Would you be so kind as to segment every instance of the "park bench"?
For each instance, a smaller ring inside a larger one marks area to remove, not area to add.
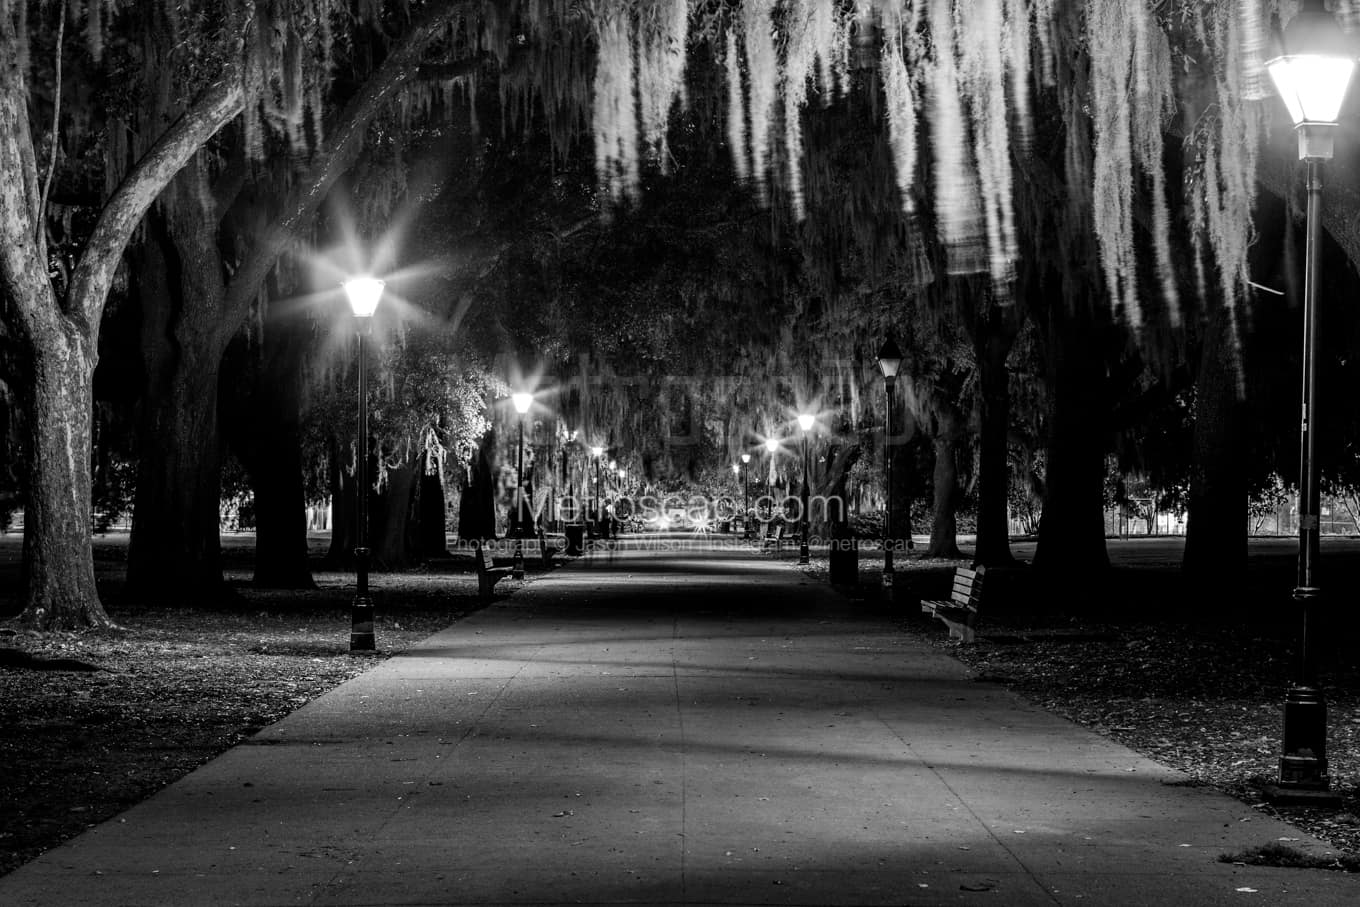
[[[943,621],[949,629],[951,639],[958,639],[963,643],[973,643],[975,636],[975,631],[983,589],[984,567],[972,569],[961,567],[954,571],[950,600],[944,601],[921,601],[921,611]]]
[[[493,596],[495,584],[500,580],[511,574],[513,568],[507,567],[494,567],[489,560],[482,545],[477,545],[474,554],[480,596],[484,599],[488,600]]]
[[[535,538],[527,538],[522,541],[522,551],[525,556],[537,555],[541,558],[542,564],[545,568],[552,567],[552,558],[560,549],[556,547],[549,546],[544,532],[540,530]]]
[[[784,523],[772,524],[767,527],[766,534],[761,541],[762,548],[769,547],[773,547],[778,551],[782,551],[782,543],[785,527]]]

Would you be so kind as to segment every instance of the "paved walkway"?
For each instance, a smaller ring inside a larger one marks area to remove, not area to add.
[[[903,637],[880,617],[854,614],[844,600],[791,567],[747,551],[603,553],[555,572],[315,701],[140,805],[0,880],[0,905],[373,905],[618,903],[733,904],[1360,904],[1360,880],[1336,873],[1239,867],[1216,862],[1219,854],[1288,837],[1320,852],[1323,845],[1226,797],[1178,785],[1178,774],[1023,702],[996,686],[971,682],[958,662]]]

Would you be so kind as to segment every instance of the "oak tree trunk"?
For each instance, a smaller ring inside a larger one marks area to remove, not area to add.
[[[308,558],[306,499],[302,461],[301,393],[304,383],[301,366],[306,342],[297,320],[280,314],[279,304],[271,301],[261,344],[252,344],[245,356],[229,355],[223,374],[241,373],[238,380],[225,382],[224,389],[234,386],[241,389],[224,397],[225,424],[232,427],[230,441],[250,479],[255,505],[256,539],[254,585],[264,588],[315,589]]]
[[[1229,334],[1231,313],[1226,306],[1219,306],[1207,325],[1196,389],[1196,419],[1194,424],[1188,519],[1182,571],[1193,584],[1211,584],[1221,589],[1224,585],[1242,581],[1246,575],[1248,547],[1246,458],[1242,454],[1244,443],[1244,403],[1238,392],[1237,363]]]
[[[422,469],[417,494],[419,540],[417,550],[421,558],[441,557],[447,555],[446,503],[441,472],[436,463],[432,472],[429,465]]]
[[[220,555],[221,452],[217,409],[218,375],[214,357],[199,356],[197,370],[175,368],[167,383],[144,398],[140,434],[137,492],[128,557],[128,594],[159,600],[221,595],[225,590]]]
[[[460,542],[495,539],[495,495],[492,462],[497,434],[493,428],[484,435],[467,471],[467,482],[461,493],[458,534]]]
[[[975,564],[991,567],[1012,565],[1015,561],[1009,546],[1008,495],[1009,486],[1008,441],[1010,418],[1009,374],[1006,363],[1016,335],[1015,318],[1004,314],[987,320],[986,326],[974,343],[980,388],[980,413],[977,532]]]
[[[27,480],[21,584],[24,607],[22,622],[39,629],[69,629],[112,625],[97,594],[91,542],[91,443],[92,381],[96,358],[92,345],[61,323],[33,338],[36,342],[26,353],[34,378],[32,386],[21,391],[23,444],[29,469]]]
[[[316,588],[309,567],[305,495],[297,375],[281,376],[271,360],[264,373],[278,378],[270,383],[276,392],[256,394],[252,430],[257,434],[246,462],[254,493],[256,517],[255,585],[268,588],[307,589]]]
[[[376,564],[387,570],[402,570],[411,564],[414,535],[412,526],[413,500],[417,477],[415,465],[386,468],[386,488],[378,497],[378,508],[369,512],[377,518],[372,528],[371,543]]]
[[[300,440],[298,435],[285,432],[275,437],[271,450],[251,466],[256,518],[256,546],[254,584],[259,587],[287,589],[315,589],[309,563],[305,495]]]
[[[137,487],[128,560],[127,582],[129,594],[156,600],[215,597],[225,593],[220,553],[220,511],[222,446],[218,414],[219,374],[223,349],[216,318],[222,294],[221,261],[215,247],[216,223],[194,204],[181,202],[174,217],[150,216],[146,239],[138,251],[138,294],[142,309],[141,339],[146,381],[140,414]],[[182,199],[194,190],[181,179],[169,190],[172,197]]]
[[[958,477],[957,451],[958,442],[953,431],[945,431],[933,439],[935,455],[933,474],[933,516],[930,542],[926,552],[926,557],[957,559],[963,557],[957,545],[957,509],[960,492]]]
[[[858,546],[850,529],[849,520],[847,479],[861,452],[859,444],[832,444],[827,451],[827,472],[822,486],[827,497],[825,535],[830,542],[829,559],[830,581],[834,584],[853,585],[858,582]]]
[[[1105,421],[1101,415],[1104,408],[1105,366],[1099,334],[1088,315],[1055,315],[1048,337],[1049,379],[1052,396],[1045,497],[1033,567],[1057,574],[1104,572],[1110,566],[1104,534]]]
[[[354,473],[346,462],[346,449],[337,436],[332,434],[329,439],[327,462],[332,509],[331,530],[331,542],[326,557],[327,566],[335,569],[351,563],[355,540],[356,521],[354,485]]]

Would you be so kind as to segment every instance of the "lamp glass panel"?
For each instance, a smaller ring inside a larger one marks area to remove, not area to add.
[[[798,424],[803,431],[807,431],[811,429],[815,421],[814,416],[806,414],[798,416]]]
[[[765,441],[765,446],[768,452],[773,453],[779,448],[779,440],[772,438]]]
[[[891,337],[885,341],[878,353],[877,360],[881,371],[885,378],[896,378],[903,359],[902,353]]]
[[[1336,123],[1354,72],[1355,60],[1347,57],[1297,54],[1278,57],[1267,63],[1267,69],[1295,125],[1303,123]]]
[[[375,312],[381,298],[385,285],[384,281],[376,278],[368,277],[356,277],[345,281],[342,285],[353,313],[357,317],[371,317]]]
[[[533,400],[533,395],[528,393],[517,393],[513,395],[514,407],[519,414],[526,414],[531,407]]]

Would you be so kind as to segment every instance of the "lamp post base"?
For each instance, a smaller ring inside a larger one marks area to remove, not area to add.
[[[1337,794],[1329,790],[1315,790],[1290,788],[1279,785],[1269,785],[1264,788],[1265,799],[1274,806],[1302,806],[1323,809],[1339,809],[1342,805],[1342,798]]]
[[[1326,716],[1325,699],[1321,690],[1305,685],[1294,685],[1287,691],[1284,710],[1283,754],[1280,759],[1278,782],[1265,789],[1267,800],[1275,805],[1293,805],[1320,808],[1340,808],[1341,797],[1331,791],[1326,754]]]
[[[806,565],[810,564],[810,554],[808,545],[806,540],[800,541],[799,555],[799,559],[798,563],[801,565]]]
[[[1303,803],[1315,806],[1324,806],[1333,801],[1339,806],[1340,798],[1331,792],[1326,755],[1326,711],[1324,693],[1315,687],[1300,684],[1289,687],[1284,706],[1283,753],[1280,759],[1278,783],[1267,789],[1268,800],[1276,804]]]
[[[352,626],[350,640],[350,652],[372,652],[376,650],[376,643],[374,629],[374,613],[373,602],[370,596],[362,594],[355,596],[352,606]]]
[[[514,556],[512,564],[512,579],[521,580],[524,578],[524,562],[522,540],[518,539],[516,541]]]

